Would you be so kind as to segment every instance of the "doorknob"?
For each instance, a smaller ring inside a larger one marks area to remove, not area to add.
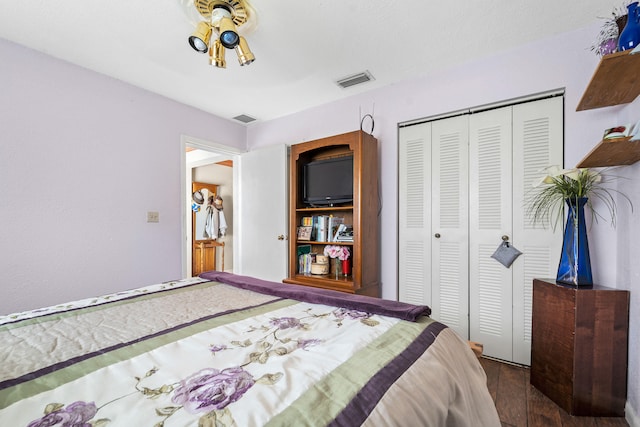
[[[278,235],[277,239],[281,241],[283,240],[287,240],[286,236],[282,234],[280,235]]]
[[[441,234],[439,233],[435,233],[434,237],[436,238],[440,238],[441,236]]]
[[[502,240],[506,242],[507,241],[509,241],[509,236],[507,235],[503,235],[502,238]]]

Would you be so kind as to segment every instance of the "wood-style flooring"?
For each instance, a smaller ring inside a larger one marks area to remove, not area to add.
[[[575,417],[570,415],[530,384],[529,368],[515,366],[482,357],[480,361],[487,375],[487,384],[496,406],[503,427],[624,427],[628,427],[628,423],[622,418],[615,418]]]

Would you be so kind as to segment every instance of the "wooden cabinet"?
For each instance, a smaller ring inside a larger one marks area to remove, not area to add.
[[[623,104],[634,101],[640,93],[640,81],[637,77],[640,72],[640,55],[631,53],[627,50],[607,55],[602,58],[578,106],[577,111],[592,109]],[[631,138],[619,138],[608,140],[602,140],[578,163],[577,167],[601,167],[625,165],[630,165],[640,160],[640,141],[630,141]]]
[[[380,276],[379,217],[380,201],[378,187],[378,144],[374,137],[362,131],[356,131],[339,135],[293,145],[291,149],[290,166],[289,271],[285,283],[316,287],[380,297]],[[303,173],[304,165],[314,161],[353,155],[353,202],[331,206],[311,207],[303,202]],[[332,268],[330,274],[320,275],[304,274],[299,271],[299,247],[310,245],[312,253],[323,254],[325,246],[330,245],[343,245],[349,248],[352,270],[350,275],[335,275]],[[332,216],[344,218],[344,223],[353,226],[353,242],[334,242],[298,240],[297,228],[303,224],[303,217]]]
[[[221,258],[221,264],[220,271],[224,271],[224,243],[213,240],[201,240],[194,242],[192,254],[192,276],[197,276],[201,273],[207,271],[218,270],[217,265],[217,249],[221,249],[222,253]]]
[[[532,339],[530,383],[572,415],[604,417],[609,416],[624,416],[627,382],[627,360],[629,305],[629,292],[596,285],[578,288],[560,284],[548,279],[534,279],[533,290]]]

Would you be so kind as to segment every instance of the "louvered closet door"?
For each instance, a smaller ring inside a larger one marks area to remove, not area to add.
[[[470,115],[470,143],[469,147],[470,165],[469,195],[470,205],[470,277],[470,339],[483,343],[485,355],[507,360],[512,360],[512,280],[511,269],[506,268],[490,257],[502,241],[503,235],[512,240],[512,147],[511,106],[498,109]]]
[[[455,330],[465,338],[469,335],[468,303],[469,305],[468,258],[469,247],[468,242],[468,148],[469,116],[466,115],[432,122],[432,234],[431,238],[432,248],[432,316]]]
[[[530,219],[525,217],[525,196],[544,168],[550,165],[562,165],[563,129],[563,97],[556,97],[453,118],[449,118],[401,128],[399,138],[399,299],[406,302],[431,305],[433,317],[452,327],[464,337],[483,343],[485,355],[528,365],[530,360],[532,281],[534,277],[555,277],[561,246],[561,231],[532,227]],[[502,241],[503,235],[523,253],[508,269],[493,259],[491,255]]]
[[[550,165],[563,165],[563,97],[557,97],[513,106],[513,242],[523,253],[512,266],[513,280],[513,362],[530,365],[531,339],[532,283],[534,278],[555,277],[562,246],[561,226],[554,232],[551,227],[533,226],[530,218],[526,216],[525,195],[531,191],[532,185],[538,181],[541,175],[540,171]]]
[[[530,364],[532,293],[533,277],[555,277],[561,246],[561,232],[538,226],[534,228],[526,214],[526,196],[540,176],[543,167],[562,164],[563,130],[563,98],[557,97],[522,104],[472,115],[470,123],[470,231],[470,339],[484,343],[484,351],[487,355],[526,365]],[[508,237],[510,243],[523,253],[508,269],[489,257],[501,242],[502,236]]]
[[[399,129],[399,249],[398,258],[399,300],[405,302],[416,304],[426,304],[432,307],[431,288],[431,124],[427,123]]]

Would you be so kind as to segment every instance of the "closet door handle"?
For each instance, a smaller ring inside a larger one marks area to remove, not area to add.
[[[509,241],[509,236],[507,235],[503,235],[502,237],[502,241],[506,241],[505,242]]]
[[[441,236],[441,234],[439,233],[435,233],[434,237],[439,239]]]

